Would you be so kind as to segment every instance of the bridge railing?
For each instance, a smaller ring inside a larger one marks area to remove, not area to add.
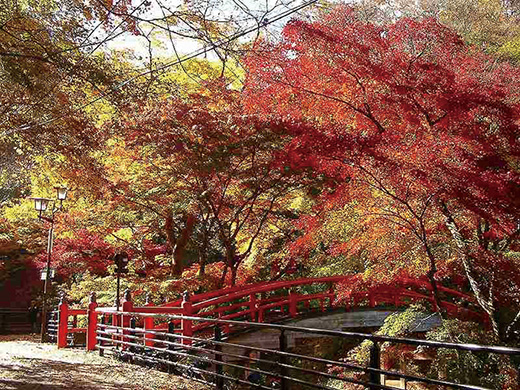
[[[278,281],[225,289],[214,292],[191,296],[191,312],[183,315],[196,315],[200,317],[227,319],[243,319],[248,318],[254,321],[263,322],[267,315],[274,312],[292,317],[296,317],[301,311],[309,310],[312,305],[323,312],[326,308],[342,306],[348,309],[361,306],[372,307],[383,304],[394,306],[407,306],[410,302],[422,300],[430,302],[434,310],[438,310],[428,282],[415,280],[404,281],[405,285],[400,287],[385,286],[377,291],[358,291],[352,294],[349,299],[344,299],[340,304],[337,299],[337,292],[340,284],[352,282],[352,276],[336,276],[329,277]],[[442,308],[453,316],[482,321],[482,313],[448,301],[441,301]],[[453,298],[464,301],[471,306],[472,298],[465,294],[442,286],[437,288],[447,297]],[[296,291],[309,287],[322,286],[321,291],[312,293]],[[209,325],[202,322],[197,325],[197,330]],[[182,301],[175,301],[176,306],[182,306]]]
[[[342,306],[347,310],[356,307],[374,307],[381,304],[390,305],[397,307],[409,304],[411,301],[422,300],[431,302],[433,309],[437,309],[433,297],[429,292],[432,288],[426,281],[408,280],[409,287],[387,286],[377,291],[358,291],[339,303],[336,293],[342,288],[337,285],[352,282],[354,276],[334,276],[329,277],[289,280],[261,283],[244,286],[236,286],[200,294],[158,306],[148,302],[145,306],[135,307],[130,297],[123,300],[122,312],[136,312],[154,314],[181,314],[185,316],[197,316],[200,320],[186,323],[182,332],[186,335],[191,335],[195,332],[203,332],[214,327],[210,319],[231,320],[249,320],[255,322],[270,322],[296,317],[304,312],[315,310],[323,311],[327,309]],[[65,302],[59,309],[60,320],[55,325],[57,329],[57,343],[59,348],[67,345],[67,337],[74,333],[81,334],[85,333],[86,329],[76,327],[74,319],[69,326],[69,317],[77,318],[78,315],[89,315],[86,310],[70,310]],[[483,314],[450,302],[440,302],[449,314],[463,315],[470,319],[483,320]],[[163,331],[168,329],[169,324],[158,320],[141,320],[145,329]],[[98,320],[106,324],[117,325],[121,319],[115,314],[116,308],[107,308],[107,312]],[[438,285],[438,289],[448,296],[471,303],[471,298],[460,292]],[[177,332],[181,332],[182,320],[175,320],[174,325]],[[225,333],[231,332],[232,325],[224,326]]]
[[[63,348],[69,346],[78,346],[85,345],[87,328],[78,326],[78,317],[87,317],[87,309],[71,309],[63,296],[57,310],[51,312],[47,324],[47,334],[50,340],[56,340],[58,348]]]
[[[51,310],[51,311],[47,313],[47,321],[46,332],[47,340],[51,342],[57,342],[58,329],[59,321],[58,319],[59,315],[59,310],[57,309],[55,310]]]
[[[224,382],[245,384],[257,389],[272,389],[275,382],[281,390],[309,388],[337,390],[326,381],[331,380],[364,386],[370,389],[399,389],[384,382],[383,376],[399,378],[404,382],[437,386],[443,388],[470,390],[485,390],[486,388],[472,384],[464,384],[416,375],[381,368],[381,343],[387,343],[415,347],[422,346],[433,350],[446,349],[482,354],[487,353],[520,357],[520,348],[442,342],[409,338],[400,338],[353,332],[343,332],[255,322],[215,319],[192,316],[121,311],[116,312],[98,308],[93,312],[95,316],[104,315],[115,316],[120,319],[114,324],[95,323],[95,340],[89,344],[92,349],[98,349],[101,353],[110,352],[128,361],[146,363],[210,385],[219,390],[224,389]],[[288,338],[292,334],[324,336],[342,340],[370,341],[370,363],[362,365],[289,351]],[[266,330],[278,332],[279,336],[278,348],[264,348],[235,343],[225,337],[222,330],[227,327],[241,328],[249,330]],[[197,336],[183,332],[187,326],[198,322],[210,322],[212,332]],[[137,324],[154,319],[166,321],[168,330],[151,330]],[[353,374],[349,376],[335,374],[330,368],[344,369]],[[176,332],[176,322],[181,324],[181,332]],[[258,377],[265,377],[265,382],[259,384]],[[308,362],[315,364],[314,368],[309,368]]]

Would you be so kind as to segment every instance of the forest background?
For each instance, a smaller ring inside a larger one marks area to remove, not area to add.
[[[53,197],[55,185],[69,187],[69,196],[56,217],[52,265],[57,271],[52,287],[54,296],[64,292],[79,305],[85,305],[89,291],[96,291],[101,304],[112,304],[115,298],[114,255],[124,251],[130,255],[130,271],[122,283],[133,290],[138,303],[149,293],[156,302],[175,299],[184,291],[199,292],[228,285],[311,276],[356,275],[356,282],[341,289],[338,299],[347,300],[351,291],[398,284],[409,278],[421,278],[471,294],[488,319],[489,329],[466,323],[467,336],[513,345],[518,342],[520,327],[520,228],[519,125],[520,4],[516,1],[485,0],[363,1],[354,3],[274,1],[189,1],[172,4],[165,1],[93,0],[44,1],[4,0],[0,12],[0,306],[26,306],[41,295],[40,271],[45,264],[47,223],[38,220],[30,196]]]

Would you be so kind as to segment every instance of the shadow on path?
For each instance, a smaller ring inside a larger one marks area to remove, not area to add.
[[[0,390],[63,390],[67,389],[82,390],[161,390],[165,389],[188,390],[204,390],[204,386],[172,375],[142,367],[123,363],[109,358],[102,358],[96,353],[87,353],[83,350],[75,349],[58,349],[54,346],[49,344],[42,344],[25,341],[14,341],[0,342]]]

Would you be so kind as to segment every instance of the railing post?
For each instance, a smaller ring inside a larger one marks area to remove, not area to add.
[[[133,316],[130,318],[129,325],[131,329],[135,329],[136,327],[136,318]],[[132,347],[129,347],[130,352],[140,352],[134,346],[130,346]],[[130,335],[135,337],[136,336],[136,332],[134,331],[130,331]],[[137,340],[132,337],[130,341],[132,343],[137,343]],[[132,362],[134,361],[133,357],[131,357]]]
[[[251,293],[250,296],[249,302],[250,314],[251,321],[255,322],[257,317],[256,314],[257,310],[256,305],[256,293]]]
[[[224,390],[224,379],[222,375],[223,373],[223,369],[222,364],[217,363],[215,367],[216,373],[217,374],[216,379],[216,390]],[[222,341],[222,332],[218,324],[214,328],[214,341]],[[222,362],[222,354],[216,353],[215,356],[215,360],[218,362]],[[216,352],[222,352],[222,346],[216,343],[215,348]]]
[[[151,317],[144,317],[144,327],[145,331],[154,329],[154,319]],[[154,339],[154,335],[152,334],[145,333],[145,346],[154,346],[154,342],[149,339]],[[146,301],[145,306],[153,306],[153,303],[151,299],[151,295],[148,293],[146,297]]]
[[[61,298],[60,303],[58,307],[59,311],[59,319],[57,337],[57,348],[63,348],[67,346],[68,322],[68,305],[64,294]]]
[[[171,318],[168,323],[168,332],[170,335],[167,340],[170,342],[176,342],[176,337],[174,337],[175,331],[175,326],[174,322]],[[167,349],[171,351],[174,350],[174,345],[170,344],[168,344]],[[172,369],[172,365],[168,363],[168,373],[171,374],[173,370]],[[173,360],[173,354],[169,353],[168,356],[168,360],[171,361]]]
[[[284,366],[287,362],[286,358],[284,355],[280,355],[280,362],[281,364],[280,369],[280,373],[282,377],[281,380],[281,385],[280,390],[289,390],[289,381],[283,377],[287,377],[287,370],[285,366]],[[281,352],[286,352],[287,346],[287,341],[284,328],[283,330],[282,328],[279,338],[279,348]]]
[[[133,312],[133,304],[130,290],[126,289],[124,293],[124,297],[122,305],[122,312]],[[130,320],[131,316],[125,315],[123,313],[119,326],[124,328],[128,328],[130,324]],[[122,330],[123,335],[131,333],[127,330]],[[129,340],[123,336],[121,339],[123,342],[127,342]],[[126,349],[126,345],[122,344],[122,350]]]
[[[294,318],[295,317],[297,316],[297,295],[292,291],[290,291],[289,294],[289,312],[290,316]]]
[[[259,323],[263,323],[264,321],[264,310],[261,308],[259,303],[256,304],[257,314],[257,319]]]
[[[373,341],[370,350],[370,354],[369,367],[375,369],[380,370],[380,348],[377,342]],[[380,372],[370,371],[369,378],[370,376],[370,384],[375,386],[369,386],[370,390],[377,390],[380,388],[376,385],[381,385],[381,377]]]
[[[99,345],[100,343],[99,354],[100,356],[104,356],[104,348],[101,347],[104,345],[104,341],[100,340]],[[107,321],[106,320],[106,315],[103,313],[101,316],[101,324],[104,325],[105,325]],[[102,330],[104,331],[107,329],[103,327],[102,326]],[[104,334],[103,337],[106,337]]]
[[[97,305],[95,292],[92,292],[90,296],[90,301],[87,312],[87,325],[86,346],[86,350],[91,351],[95,350],[95,348],[97,341],[97,315],[96,311]]]
[[[109,320],[109,324],[115,326],[119,326],[120,324],[119,319],[120,319],[119,315],[114,313],[114,314],[111,315],[111,320]],[[114,305],[115,309],[116,312],[120,310],[121,309],[120,306],[118,307],[119,302],[119,298],[120,297],[116,296]]]
[[[332,310],[334,308],[335,294],[336,296],[334,289],[334,285],[335,284],[331,283],[329,285],[329,295],[330,293],[329,300],[329,306]]]
[[[183,292],[183,298],[182,305],[183,313],[182,311],[183,316],[192,316],[192,304],[190,300],[190,296],[188,291]],[[181,321],[181,328],[183,336],[189,337],[193,337],[192,321],[188,319],[182,318]],[[181,344],[187,345],[191,345],[193,340],[188,339],[183,339]]]

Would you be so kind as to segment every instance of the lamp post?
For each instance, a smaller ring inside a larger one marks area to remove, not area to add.
[[[45,337],[47,325],[46,316],[47,318],[47,310],[46,305],[48,285],[49,285],[51,271],[50,266],[52,254],[54,227],[54,219],[55,213],[61,210],[63,206],[63,202],[66,198],[67,194],[67,188],[63,187],[55,187],[57,194],[57,199],[39,198],[32,198],[35,203],[35,208],[39,213],[38,219],[50,222],[50,227],[48,232],[47,253],[47,259],[45,271],[45,277],[42,301],[41,343],[45,341]],[[47,209],[51,209],[51,213],[50,217],[44,216],[43,214]],[[58,200],[60,204],[56,204]]]
[[[116,307],[116,311],[119,311],[120,303],[120,281],[121,273],[128,273],[127,267],[129,259],[127,252],[122,252],[114,255],[114,261],[116,265],[117,283],[116,298],[115,303]]]

